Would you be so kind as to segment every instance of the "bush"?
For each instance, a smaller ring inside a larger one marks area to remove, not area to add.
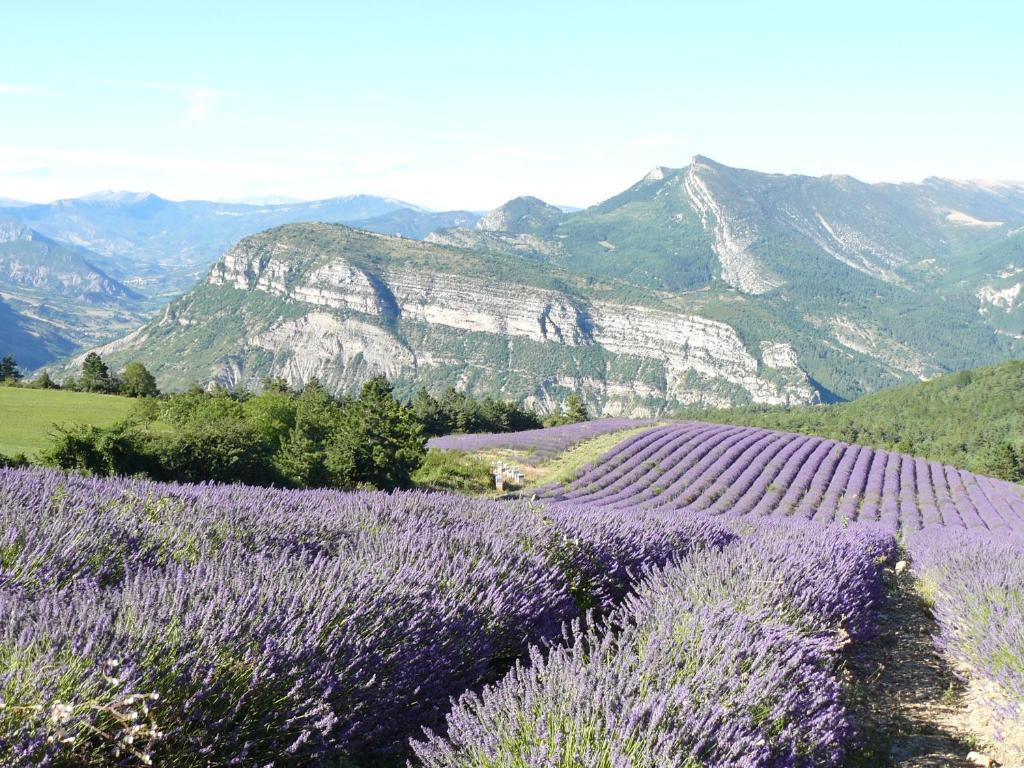
[[[413,482],[417,487],[433,490],[457,492],[471,495],[487,493],[495,488],[490,465],[483,460],[461,451],[446,451],[431,449],[427,453],[421,465],[412,476]]]
[[[0,468],[26,467],[30,465],[30,462],[25,454],[21,453],[14,456],[7,456],[0,453]]]
[[[487,398],[478,401],[450,387],[439,399],[432,396],[424,389],[420,389],[410,404],[412,412],[421,425],[424,433],[428,437],[454,433],[494,433],[515,432],[542,427],[542,421],[537,414],[514,403]]]
[[[358,399],[345,404],[337,430],[327,439],[325,463],[334,487],[353,488],[366,484],[382,489],[410,488],[412,484],[412,473],[419,467],[424,455],[424,439],[419,425],[408,408],[401,405],[393,396],[391,385],[382,377],[375,377],[364,385]]]
[[[121,373],[119,393],[129,397],[155,397],[159,395],[156,380],[144,365],[138,362],[130,362]]]
[[[226,483],[244,483],[250,485],[270,485],[278,478],[271,459],[271,451],[255,427],[242,421],[223,420],[218,422],[193,424],[183,428],[169,440],[162,441],[154,453],[159,457],[158,467],[150,474],[158,479],[192,482],[212,481]]]
[[[70,427],[57,427],[51,447],[39,455],[42,464],[98,476],[141,474],[159,476],[159,464],[143,433],[135,426],[127,422],[123,422],[107,428],[88,425],[78,425]]]

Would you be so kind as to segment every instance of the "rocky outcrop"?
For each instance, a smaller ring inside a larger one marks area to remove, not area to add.
[[[525,196],[511,200],[498,208],[487,213],[478,220],[475,225],[476,230],[488,232],[501,232],[514,235],[525,234],[534,234],[554,226],[565,217],[564,211],[533,196]]]
[[[500,281],[481,274],[460,273],[444,267],[447,251],[437,248],[431,267],[398,258],[370,266],[348,256],[345,249],[325,253],[299,246],[299,237],[248,238],[229,250],[211,272],[206,289],[276,296],[289,308],[225,346],[219,362],[202,374],[229,385],[248,385],[266,375],[280,376],[297,384],[316,376],[338,390],[352,387],[378,372],[400,381],[455,380],[489,393],[500,380],[502,395],[546,407],[560,402],[559,392],[579,391],[599,413],[655,415],[673,404],[727,405],[738,401],[776,404],[812,402],[818,396],[787,344],[750,350],[728,324],[671,310],[586,297],[561,290]],[[352,252],[394,245],[394,239],[348,230]],[[187,309],[172,312],[161,321],[165,327],[186,328],[211,321],[191,316]]]
[[[687,171],[684,184],[686,192],[693,207],[700,216],[706,231],[714,235],[714,251],[719,258],[722,281],[742,291],[753,294],[765,293],[782,285],[783,281],[769,269],[753,251],[752,247],[757,239],[758,233],[748,220],[730,215],[716,198],[710,187],[706,176],[714,174],[716,168],[696,156]]]

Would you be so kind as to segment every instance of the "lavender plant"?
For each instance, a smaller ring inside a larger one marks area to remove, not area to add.
[[[133,480],[84,478],[37,470],[0,471],[0,694],[8,705],[0,721],[0,763],[114,765],[131,760],[123,745],[87,736],[105,730],[103,710],[82,705],[102,690],[104,660],[117,658],[123,691],[159,694],[160,737],[152,756],[182,766],[243,764],[312,765],[400,758],[411,735],[441,723],[452,696],[498,678],[532,645],[550,643],[584,606],[609,611],[628,591],[634,576],[705,547],[721,547],[734,536],[716,522],[672,513],[634,519],[582,509],[547,510],[530,504],[477,501],[442,494],[291,491],[244,487],[166,485]],[[47,712],[70,704],[62,737],[53,739],[30,712]]]
[[[895,549],[891,534],[870,530],[852,532],[805,523],[781,525],[754,532],[719,551],[650,572],[635,597],[628,598],[607,625],[576,631],[548,655],[534,647],[528,665],[521,665],[497,685],[465,695],[447,718],[447,735],[431,734],[413,746],[419,763],[428,768],[587,766],[627,767],[821,766],[840,765],[854,731],[843,705],[843,686],[835,671],[839,629],[869,627],[880,585],[880,558]],[[836,572],[821,566],[836,556]],[[852,579],[852,589],[840,589],[842,578]]]
[[[879,523],[891,529],[914,531],[929,523],[1004,531],[1024,529],[1024,491],[1017,485],[900,454],[823,439],[752,428],[685,422],[651,429],[622,442],[565,486],[551,486],[542,495],[552,505],[571,503],[627,512],[642,510],[679,510],[737,517],[792,517],[842,523]]]
[[[913,535],[908,543],[925,592],[933,603],[940,630],[938,644],[971,685],[973,703],[988,726],[988,737],[996,742],[1005,763],[1014,764],[1024,761],[1024,663],[1024,536],[1020,532],[996,535],[986,531],[929,527]]]

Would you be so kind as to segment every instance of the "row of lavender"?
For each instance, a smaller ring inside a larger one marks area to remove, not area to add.
[[[976,723],[985,740],[996,745],[1007,764],[1024,764],[1024,529],[1024,490],[1019,486],[910,456],[819,438],[733,426],[686,423],[647,431],[622,442],[592,467],[585,467],[568,487],[554,486],[543,493],[554,507],[569,503],[624,513],[672,509],[703,512],[743,520],[788,518],[841,523],[868,522],[908,534],[907,543],[922,583],[934,601],[940,628],[939,644],[968,682]]]
[[[244,487],[174,486],[124,480],[90,479],[34,470],[7,470],[0,472],[0,757],[2,765],[125,765],[151,762],[184,766],[360,764],[400,758],[410,737],[441,723],[453,696],[499,678],[530,645],[552,641],[585,609],[607,614],[627,593],[632,576],[696,549],[721,549],[734,535],[711,519],[664,514],[627,517],[566,507],[547,512],[529,505],[478,501],[443,495],[282,491]]]
[[[623,418],[605,418],[547,428],[508,433],[451,435],[432,438],[427,444],[428,448],[473,452],[477,451],[502,449],[521,451],[527,454],[523,460],[530,465],[540,464],[553,458],[576,444],[597,436],[651,425],[655,421]]]
[[[1020,486],[905,455],[821,438],[752,428],[689,422],[648,430],[622,442],[594,465],[585,467],[569,485],[548,488],[541,494],[554,503],[573,502],[610,510],[685,510],[716,514],[805,518],[825,523],[867,521],[907,530],[936,525],[983,529],[1024,531],[1024,498]]]
[[[909,536],[908,546],[913,556],[915,569],[934,608],[940,629],[939,646],[968,682],[968,701],[973,714],[973,725],[987,743],[994,745],[996,756],[1003,765],[1024,765],[1024,534],[930,527]]]
[[[844,643],[869,638],[882,590],[881,567],[896,554],[894,535],[876,527],[825,527],[806,522],[762,523],[722,550],[651,572],[606,625],[577,630],[549,655],[533,648],[529,666],[518,666],[507,678],[477,694],[466,694],[447,719],[447,736],[432,736],[414,747],[421,764],[430,768],[597,766],[638,768],[840,766],[857,736],[844,703],[844,687],[838,661]]]

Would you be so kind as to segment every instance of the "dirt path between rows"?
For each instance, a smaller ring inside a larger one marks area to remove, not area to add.
[[[851,670],[858,681],[855,698],[867,744],[863,753],[850,762],[855,766],[891,766],[895,768],[957,768],[977,765],[966,758],[973,748],[969,735],[963,687],[933,645],[932,638],[937,628],[929,609],[915,590],[915,580],[909,572],[898,575],[887,573],[887,601],[881,613],[877,637],[866,643],[864,653],[850,661]]]

